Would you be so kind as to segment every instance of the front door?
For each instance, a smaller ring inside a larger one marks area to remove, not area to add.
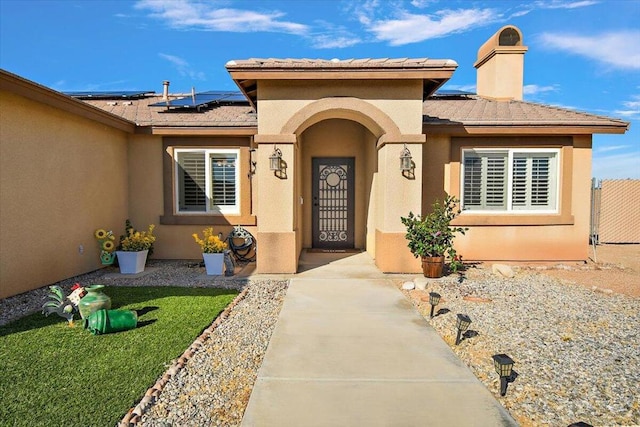
[[[354,187],[354,172],[355,158],[332,158],[312,158],[313,172],[313,219],[313,247],[323,249],[354,249],[354,198],[355,194]]]

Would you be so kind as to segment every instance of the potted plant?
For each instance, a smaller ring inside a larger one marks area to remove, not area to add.
[[[200,238],[198,234],[194,233],[192,236],[196,242],[201,248],[207,274],[208,275],[220,275],[223,273],[224,257],[224,252],[227,248],[227,243],[222,240],[219,235],[215,234],[212,227],[210,227],[203,230],[203,238]]]
[[[449,271],[456,272],[462,265],[461,259],[457,254],[453,246],[453,241],[456,233],[465,234],[466,229],[461,227],[452,227],[449,223],[461,212],[455,208],[459,200],[447,194],[442,203],[437,201],[433,204],[431,213],[423,216],[416,216],[411,211],[407,217],[401,217],[401,221],[407,227],[406,237],[408,241],[408,246],[415,257],[421,257],[424,277],[442,277],[444,268],[445,256],[449,257]]]
[[[128,219],[126,225],[126,236],[121,236],[119,250],[116,252],[121,274],[135,274],[144,271],[147,257],[153,249],[153,244],[156,239],[153,233],[155,226],[154,224],[150,224],[147,231],[138,231],[134,229]]]

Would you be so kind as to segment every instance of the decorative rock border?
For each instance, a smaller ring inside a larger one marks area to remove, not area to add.
[[[195,353],[205,342],[213,332],[222,322],[228,318],[232,310],[239,302],[243,300],[248,292],[248,289],[244,289],[216,318],[212,323],[169,368],[156,382],[152,387],[147,390],[143,397],[137,405],[129,410],[119,423],[117,427],[131,427],[137,425],[140,421],[142,416],[149,407],[153,405],[169,380],[178,373]]]

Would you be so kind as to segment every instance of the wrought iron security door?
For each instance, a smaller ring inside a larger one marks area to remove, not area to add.
[[[327,249],[347,249],[354,248],[354,168],[355,158],[313,158],[313,247]]]

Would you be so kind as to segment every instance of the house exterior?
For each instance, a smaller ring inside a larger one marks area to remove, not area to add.
[[[588,249],[592,134],[626,132],[628,122],[522,101],[525,45],[519,28],[506,25],[478,49],[477,95],[437,93],[458,68],[454,60],[414,59],[311,60],[303,59],[254,59],[229,61],[225,67],[247,100],[241,103],[211,102],[199,109],[161,107],[174,101],[166,81],[162,93],[124,100],[104,99],[76,100],[5,72],[0,73],[2,99],[0,255],[2,264],[0,298],[98,268],[98,246],[91,239],[96,228],[106,228],[120,234],[128,217],[138,229],[156,223],[155,259],[198,259],[201,255],[191,235],[210,225],[224,234],[239,224],[255,235],[258,246],[256,268],[259,273],[295,273],[302,249],[367,250],[383,272],[419,272],[421,263],[409,253],[400,216],[428,211],[432,203],[448,194],[459,197],[463,211],[455,223],[470,229],[456,240],[457,250],[468,260],[549,261],[587,259]],[[410,155],[410,169],[400,170],[401,157]]]

